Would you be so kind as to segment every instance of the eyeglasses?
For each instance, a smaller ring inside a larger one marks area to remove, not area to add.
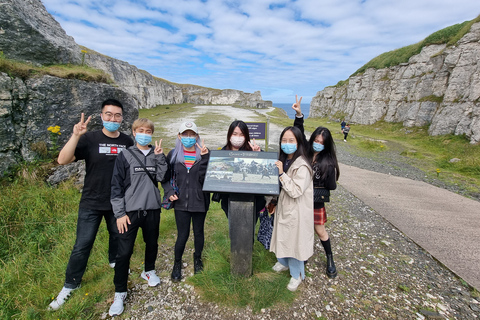
[[[120,113],[112,114],[114,113],[109,112],[105,112],[103,113],[104,115],[104,119],[107,120],[107,121],[112,119],[113,117],[116,120],[121,120],[123,117],[124,116]]]

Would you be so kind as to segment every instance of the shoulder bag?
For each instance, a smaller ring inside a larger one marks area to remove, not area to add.
[[[318,203],[319,202],[329,202],[330,200],[330,190],[327,189],[323,187],[314,187],[314,202]]]

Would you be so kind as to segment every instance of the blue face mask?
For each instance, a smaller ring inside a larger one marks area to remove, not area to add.
[[[320,152],[324,150],[324,145],[319,143],[314,142],[313,145],[313,150],[316,152]]]
[[[195,145],[196,141],[196,138],[192,137],[183,137],[182,136],[181,141],[185,148],[190,148]]]
[[[152,135],[141,133],[136,133],[135,138],[136,141],[139,145],[144,146],[148,145],[152,140]]]
[[[103,120],[103,125],[106,130],[110,132],[114,132],[118,130],[121,124],[121,123],[116,122],[104,121]]]
[[[294,153],[297,149],[297,144],[293,143],[282,143],[281,146],[282,151],[287,154],[291,154]]]

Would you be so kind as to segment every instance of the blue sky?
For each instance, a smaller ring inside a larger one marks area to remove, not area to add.
[[[400,1],[384,0],[299,0],[295,1],[275,0],[74,0],[41,0],[46,8],[77,43],[106,55],[125,61],[158,77],[179,83],[186,83],[221,89],[236,89],[248,92],[261,91],[263,99],[279,103],[295,101],[295,94],[302,95],[306,104],[320,90],[347,78],[364,64],[379,54],[421,41],[430,34],[445,27],[476,18],[480,13],[479,0],[404,0]]]

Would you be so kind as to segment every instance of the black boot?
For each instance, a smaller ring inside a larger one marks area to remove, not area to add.
[[[332,279],[336,277],[337,276],[337,272],[333,258],[333,254],[327,254],[327,264],[326,273],[328,277]]]
[[[171,276],[171,280],[174,282],[179,282],[182,278],[181,271],[182,267],[182,263],[181,260],[177,262],[176,260],[174,263],[173,270]]]
[[[200,273],[203,269],[203,263],[201,257],[195,257],[195,252],[193,256],[194,260],[194,274]]]

